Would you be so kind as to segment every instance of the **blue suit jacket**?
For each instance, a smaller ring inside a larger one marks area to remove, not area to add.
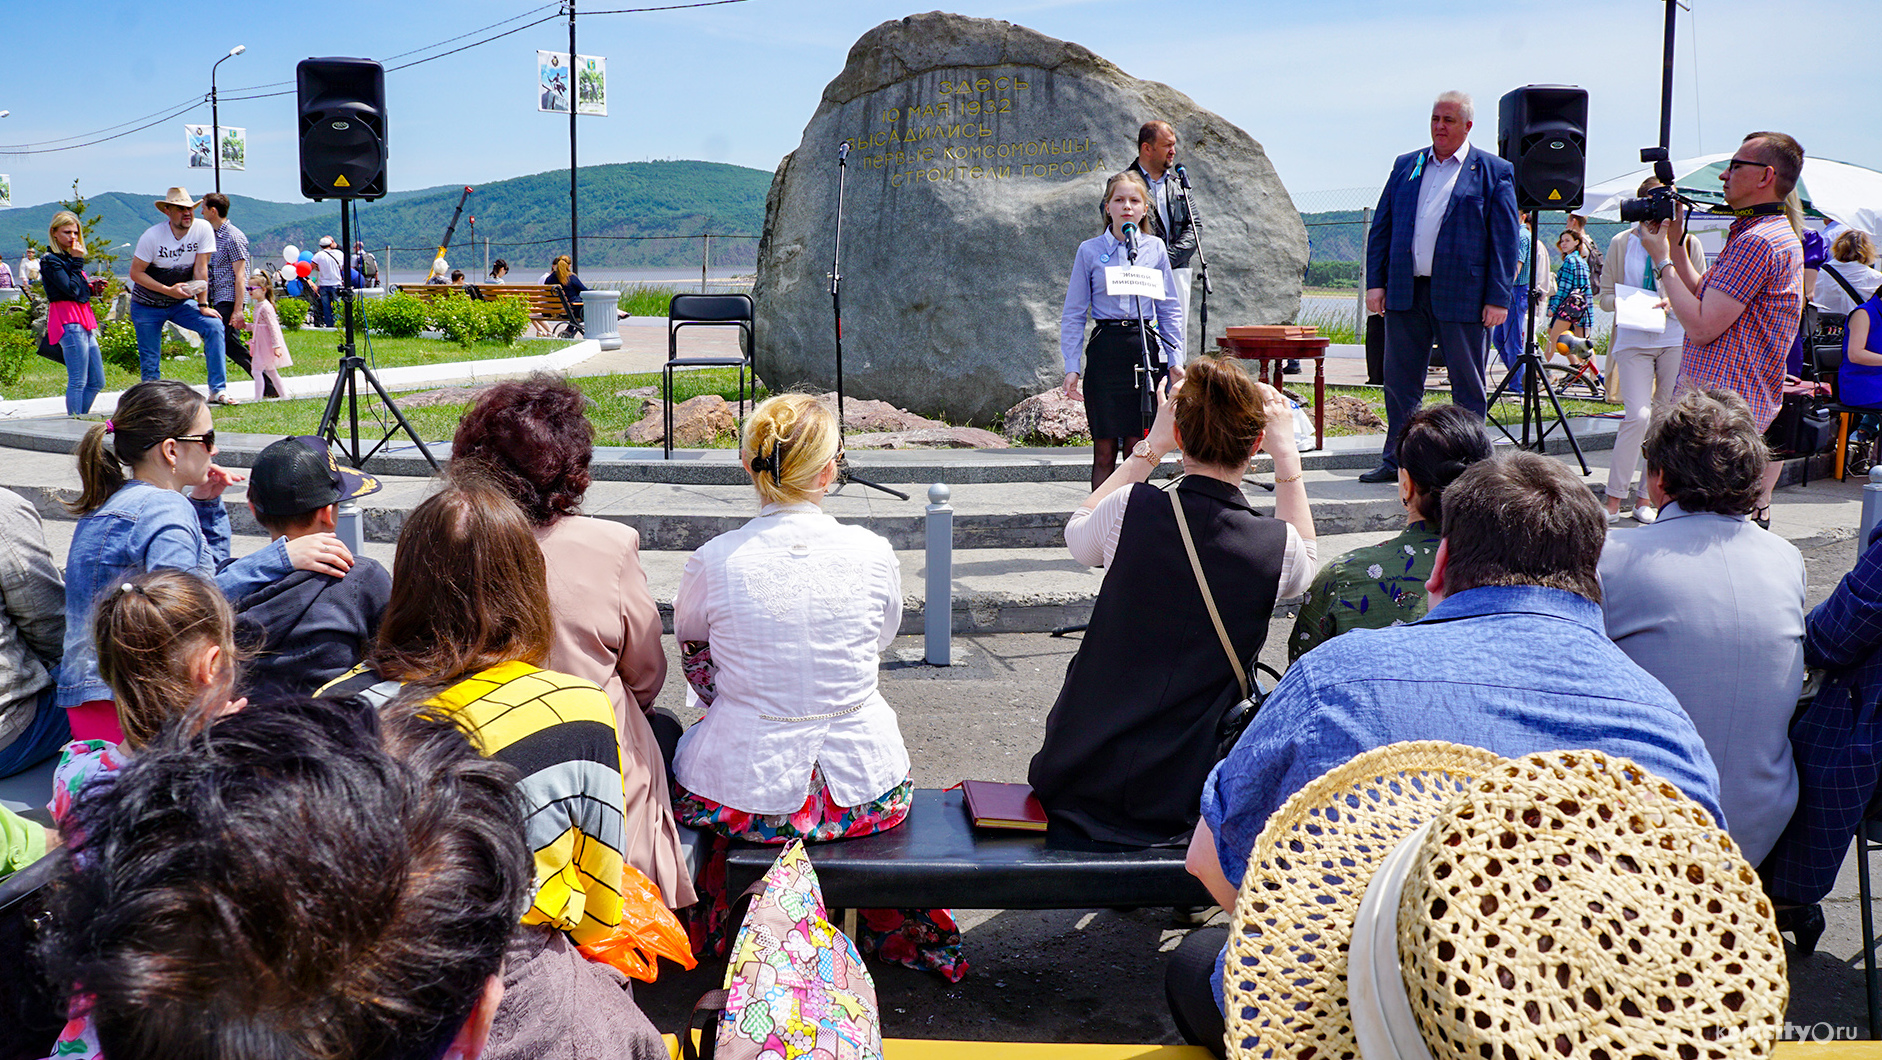
[[[1518,250],[1518,225],[1512,165],[1499,157],[1472,145],[1455,186],[1436,241],[1431,290],[1432,310],[1439,321],[1480,322],[1484,305],[1509,306]],[[1427,147],[1398,157],[1378,202],[1367,244],[1367,286],[1385,288],[1385,309],[1399,311],[1413,308],[1413,237],[1421,179],[1412,172],[1431,150]]]

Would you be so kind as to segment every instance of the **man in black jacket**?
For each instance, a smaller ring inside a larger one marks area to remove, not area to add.
[[[344,577],[297,570],[237,602],[237,643],[252,656],[244,670],[245,690],[254,699],[310,693],[356,666],[372,642],[389,599],[391,576],[380,563],[359,554]],[[263,449],[252,470],[247,499],[256,518],[276,539],[335,530],[338,503],[380,491],[378,479],[341,467],[321,438],[303,435],[280,440]]]
[[[1153,208],[1147,212],[1144,222],[1145,231],[1164,240],[1177,286],[1177,294],[1184,321],[1188,320],[1192,274],[1190,262],[1197,248],[1197,235],[1187,196],[1174,172],[1177,140],[1173,127],[1165,121],[1152,120],[1141,126],[1138,135],[1138,157],[1129,167],[1143,176],[1150,190]],[[1186,344],[1185,349],[1199,348]]]

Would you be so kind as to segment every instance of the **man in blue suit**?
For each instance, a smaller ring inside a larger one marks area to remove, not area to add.
[[[1504,322],[1510,310],[1511,288],[1517,253],[1517,213],[1511,164],[1493,154],[1472,149],[1467,139],[1474,110],[1469,96],[1456,91],[1440,94],[1431,112],[1431,147],[1399,156],[1379,200],[1367,244],[1367,311],[1385,314],[1384,380],[1388,427],[1381,466],[1360,476],[1362,483],[1397,482],[1396,444],[1406,419],[1422,404],[1429,348],[1435,340],[1444,356],[1455,403],[1481,415],[1486,411],[1485,370],[1488,331]]]

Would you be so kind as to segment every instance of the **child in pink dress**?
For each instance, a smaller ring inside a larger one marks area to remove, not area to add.
[[[256,387],[255,400],[263,400],[266,380],[273,380],[276,394],[286,397],[287,391],[278,372],[278,368],[292,366],[293,362],[284,338],[275,306],[272,283],[265,277],[250,278],[248,289],[252,303],[251,342],[252,372]]]

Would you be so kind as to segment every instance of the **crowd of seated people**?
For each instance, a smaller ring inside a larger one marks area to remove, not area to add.
[[[62,574],[28,503],[0,494],[0,775],[57,758],[53,832],[0,814],[0,873],[69,846],[49,956],[70,993],[62,1055],[179,1056],[262,1010],[240,1033],[330,1035],[336,1055],[580,1056],[584,1042],[609,1041],[610,1055],[666,1055],[616,969],[581,952],[620,930],[625,876],[643,874],[692,929],[696,953],[724,952],[728,843],[823,842],[901,827],[914,800],[910,758],[877,669],[902,620],[901,574],[888,541],[821,510],[845,470],[835,414],[808,394],[769,397],[746,421],[739,453],[759,514],[696,550],[683,570],[672,621],[694,726],[651,708],[668,675],[660,625],[632,528],[582,515],[594,438],[579,391],[541,376],[490,388],[463,417],[446,477],[404,520],[390,576],[332,535],[334,506],[377,485],[338,466],[318,439],[286,439],[261,454],[248,499],[272,537],[255,555],[233,558],[222,491],[243,477],[216,464],[214,424],[199,394],[162,380],[133,388],[79,448],[80,516]],[[1494,455],[1480,423],[1450,405],[1419,411],[1399,442],[1405,533],[1322,567],[1284,399],[1229,363],[1200,357],[1162,397],[1149,439],[1067,521],[1067,545],[1107,576],[1030,770],[1056,845],[1097,852],[1186,845],[1188,868],[1229,907],[1260,833],[1291,796],[1355,755],[1407,741],[1448,740],[1507,757],[1584,748],[1628,759],[1688,798],[1759,872],[1803,953],[1814,944],[1829,889],[1882,766],[1882,534],[1826,602],[1806,617],[1801,554],[1748,519],[1769,457],[1741,397],[1693,391],[1655,414],[1644,447],[1653,525],[1611,532],[1599,501],[1563,464],[1525,452]],[[1223,1049],[1223,929],[1192,931],[1168,960],[1168,1003],[1185,1038]],[[957,980],[967,969],[949,910],[864,910],[863,950]],[[1220,728],[1283,600],[1306,594],[1284,675],[1238,738]],[[128,953],[173,950],[190,1021],[157,1004]],[[1239,486],[1264,450],[1275,474],[1274,517],[1257,513]],[[1816,703],[1792,720],[1806,664],[1828,673]],[[700,876],[688,872],[679,826],[709,834]],[[319,944],[334,935],[383,961],[335,963]],[[1170,489],[1147,482],[1163,457],[1180,451],[1184,473]],[[361,920],[348,903],[390,903],[411,915]],[[159,933],[144,922],[155,907],[197,926]],[[291,979],[254,974],[261,957],[299,962]],[[385,849],[370,871],[339,853]],[[200,805],[165,805],[179,785]],[[269,877],[225,867],[246,856]]]

